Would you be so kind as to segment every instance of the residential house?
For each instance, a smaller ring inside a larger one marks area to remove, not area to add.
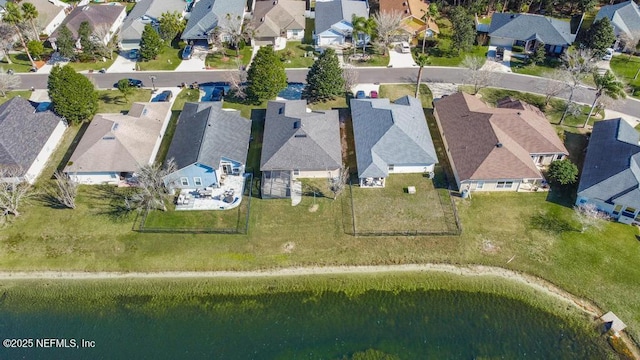
[[[435,164],[439,162],[436,153],[420,100],[409,96],[405,96],[392,103],[387,99],[351,99],[351,108],[359,182],[361,187],[384,187],[386,179],[390,174],[399,173],[422,173],[433,174]]]
[[[206,187],[219,188],[228,176],[235,176],[242,177],[244,174],[251,132],[251,121],[240,116],[240,111],[234,110],[222,109],[222,102],[201,102],[197,103],[186,103],[180,115],[175,133],[167,155],[167,159],[174,159],[178,169],[164,178],[165,186],[172,191],[176,189],[201,189]]]
[[[457,93],[435,101],[434,113],[453,172],[458,189],[462,191],[512,191],[537,190],[545,184],[541,169],[553,161],[562,159],[568,156],[568,152],[554,129],[541,111],[536,107],[518,100],[506,98],[498,102],[498,106],[494,108],[488,106],[477,97],[463,93]]]
[[[438,26],[434,20],[426,16],[429,12],[429,3],[422,0],[405,0],[401,1],[395,0],[380,0],[379,4],[380,8],[380,12],[393,13],[401,14],[402,18],[398,35],[395,39],[403,41],[409,41],[414,38],[418,39],[423,37],[430,38],[437,36],[440,32]]]
[[[595,122],[591,133],[578,188],[576,205],[593,204],[601,211],[605,212],[622,223],[640,225],[640,136],[633,126],[623,119],[619,118]]]
[[[315,28],[314,37],[316,46],[321,47],[325,47],[333,45],[342,45],[347,42],[351,41],[353,29],[352,18],[354,16],[369,18],[369,8],[368,1],[364,0],[322,0],[316,1],[315,10]],[[368,39],[361,39],[358,41],[368,41]]]
[[[342,168],[342,156],[340,138],[338,110],[314,111],[307,111],[306,100],[292,100],[288,101],[272,101],[268,103],[265,121],[260,168],[262,172],[262,198],[288,197],[298,178],[334,178],[339,176]]]
[[[38,104],[20,97],[15,97],[0,105],[0,168],[13,168],[16,172],[12,174],[16,181],[24,180],[33,183],[43,169],[50,156],[62,139],[66,126],[65,121],[49,110],[39,111]]]
[[[632,39],[640,34],[640,7],[632,0],[627,1],[612,5],[606,5],[601,7],[594,20],[595,21],[599,20],[605,17],[609,19],[613,27],[615,34],[619,41],[621,37],[626,37]]]
[[[571,33],[571,25],[569,21],[532,14],[494,13],[488,31],[490,38],[490,45],[508,47],[515,45],[523,46],[525,51],[530,52],[534,51],[538,43],[543,43],[547,52],[553,54],[560,54],[575,41],[576,33]]]
[[[194,6],[182,35],[182,40],[193,42],[202,42],[207,41],[208,44],[212,43],[215,28],[218,27],[223,29],[228,28],[236,28],[239,32],[242,25],[246,6],[246,1],[214,0],[199,0]],[[226,41],[224,37],[224,31],[222,31],[223,41]]]
[[[126,50],[138,49],[142,36],[143,31],[146,24],[158,25],[160,17],[164,13],[171,13],[176,12],[182,15],[186,8],[184,0],[140,0],[126,17],[122,25],[119,37],[121,49]]]
[[[251,24],[256,33],[253,40],[256,45],[272,45],[276,48],[284,47],[287,40],[302,40],[304,36],[305,24],[305,11],[306,5],[305,1],[297,0],[261,0],[254,2],[254,9]]]
[[[49,35],[63,22],[67,15],[66,10],[69,6],[68,4],[46,0],[27,0],[37,8],[38,12],[38,16],[35,21],[38,28],[41,34]]]
[[[64,170],[74,181],[83,184],[111,184],[115,185],[124,184],[135,178],[134,174],[140,167],[154,162],[171,115],[171,104],[167,102],[135,102],[127,114],[113,113],[95,115],[77,146]]]
[[[110,3],[107,5],[90,5],[78,6],[72,10],[60,25],[49,37],[52,47],[56,50],[55,42],[62,27],[67,26],[71,32],[74,39],[76,39],[76,46],[79,50],[81,46],[79,41],[78,32],[81,24],[86,21],[93,30],[93,36],[94,40],[107,44],[118,32],[126,16],[126,8],[118,3]]]

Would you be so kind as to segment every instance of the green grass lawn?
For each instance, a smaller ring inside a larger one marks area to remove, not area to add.
[[[344,52],[344,60],[349,63],[355,66],[360,67],[369,67],[373,66],[380,67],[385,67],[389,64],[390,56],[388,50],[384,55],[377,47],[369,46],[366,49],[365,53],[369,56],[367,60],[358,60],[357,58],[349,59],[354,56],[358,56],[362,54],[362,47],[348,50]]]
[[[22,97],[26,99],[29,99],[32,93],[31,91],[27,90],[17,90],[13,91],[10,91],[6,92],[5,96],[0,96],[0,104],[2,104],[7,101],[14,97],[18,96]]]
[[[9,56],[12,62],[13,63],[9,64],[4,57],[0,62],[0,67],[5,71],[11,69],[17,73],[28,73],[32,66],[25,53],[11,53]]]
[[[560,67],[561,63],[559,59],[553,58],[547,58],[543,64],[527,64],[523,59],[516,57],[511,57],[510,65],[511,69],[514,73],[537,76],[541,76],[543,77],[549,72],[556,68]]]
[[[111,59],[105,58],[104,63],[101,59],[94,62],[70,62],[69,64],[72,68],[78,72],[83,71],[91,70],[98,71],[103,68],[108,69],[113,63],[116,59],[119,53],[114,52]]]
[[[459,66],[466,55],[486,58],[488,49],[488,46],[473,46],[470,51],[460,52],[452,47],[451,35],[452,33],[450,21],[445,18],[441,18],[436,21],[441,31],[436,40],[438,45],[428,48],[426,51],[430,59],[430,65],[435,66]],[[416,55],[414,51],[414,56]]]
[[[286,69],[287,68],[307,68],[312,66],[314,62],[314,56],[317,56],[317,53],[312,56],[304,56],[314,50],[313,46],[309,44],[303,43],[299,41],[288,41],[285,48],[276,52],[280,57]]]
[[[120,92],[120,91],[116,89],[110,90],[97,90],[99,99],[98,108],[98,113],[117,113],[130,110],[131,105],[135,102],[149,102],[151,98],[151,89],[134,89],[132,94],[128,95],[127,101]]]
[[[614,56],[610,62],[612,70],[620,80],[627,84],[631,89],[631,93],[635,98],[640,98],[640,73],[636,79],[634,78],[640,69],[640,56],[632,56],[630,59],[628,55],[620,55],[618,56]]]
[[[138,61],[136,66],[142,71],[157,70],[174,70],[178,67],[181,62],[181,48],[173,47],[169,45],[164,45],[161,52],[154,60],[146,61]]]
[[[399,84],[395,85],[381,85],[379,89],[379,98],[387,98],[394,101],[403,96],[408,95],[413,97],[415,94],[415,90],[416,86],[413,84]],[[419,97],[421,101],[423,108],[432,108],[432,104],[433,98],[430,90],[426,84],[420,84],[420,90]]]
[[[223,53],[219,52],[207,54],[205,62],[206,68],[217,69],[239,69],[237,58],[236,50],[232,49],[225,48]],[[245,66],[248,65],[251,59],[252,50],[250,46],[246,46],[242,49],[241,49],[239,54],[240,64]]]
[[[201,98],[200,94],[200,90],[196,90],[187,88],[183,88],[180,92],[176,97],[172,106],[172,110],[178,110],[178,111],[182,110],[186,102],[198,102]]]

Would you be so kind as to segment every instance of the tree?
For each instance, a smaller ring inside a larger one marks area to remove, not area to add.
[[[100,56],[111,59],[113,58],[113,53],[118,50],[119,45],[117,44],[119,43],[117,34],[114,34],[106,44],[101,40],[97,40],[93,42],[94,49]],[[93,39],[105,39],[111,31],[108,25],[104,24],[100,24],[93,30]]]
[[[576,165],[572,163],[569,159],[565,159],[553,161],[549,166],[547,174],[551,182],[556,184],[563,185],[567,185],[572,184],[576,182],[578,173],[578,169]]]
[[[226,79],[230,87],[229,92],[235,97],[241,99],[245,99],[247,95],[246,92],[246,83],[247,75],[246,71],[240,70],[236,70],[234,71],[230,71],[226,72]]]
[[[76,182],[72,180],[70,176],[60,171],[55,171],[54,175],[55,181],[55,187],[51,187],[48,191],[50,197],[57,203],[61,206],[71,209],[75,209],[76,205],[75,201],[77,196],[77,192],[78,186]]]
[[[372,18],[361,17],[354,14],[352,16],[353,35],[354,39],[358,39],[354,43],[362,42],[362,51],[363,55],[365,54],[366,46],[371,36],[375,30],[375,20]]]
[[[52,69],[48,79],[48,94],[52,101],[54,111],[59,115],[67,119],[69,122],[77,124],[83,121],[89,120],[97,112],[98,102],[98,96],[93,83],[85,76],[76,72],[69,64],[62,67],[56,66]]]
[[[23,48],[27,55],[33,68],[36,68],[36,65],[26,45],[24,37],[20,28],[20,24],[24,22],[24,17],[20,9],[15,3],[7,3],[5,6],[5,11],[2,18],[4,22],[13,26],[14,26],[15,31],[19,38]]]
[[[628,34],[625,32],[620,35],[621,40],[620,44],[622,45],[623,50],[629,53],[628,60],[633,56],[634,52],[640,51],[640,32],[635,32]]]
[[[5,68],[0,68],[0,95],[5,97],[7,91],[19,87],[21,83],[21,78],[15,75],[9,74],[3,69]]]
[[[333,194],[333,200],[335,200],[342,192],[346,186],[349,179],[349,167],[341,170],[338,177],[330,178],[328,180],[328,185],[329,189]]]
[[[398,29],[400,25],[402,19],[402,15],[396,11],[391,12],[378,12],[374,14],[373,19],[377,36],[378,41],[381,43],[383,51],[383,55],[387,55],[386,54],[387,49],[391,46],[392,40],[392,36]]]
[[[34,39],[39,39],[40,32],[36,26],[35,21],[38,17],[39,13],[35,5],[30,3],[26,2],[22,4],[22,10],[23,18],[29,22],[33,30],[34,35]]]
[[[254,100],[265,100],[275,98],[279,92],[287,87],[287,77],[284,66],[271,46],[266,46],[260,48],[256,54],[247,73],[247,95]]]
[[[27,47],[32,55],[36,58],[39,58],[44,52],[44,45],[38,40],[31,40],[27,43]]]
[[[624,90],[624,84],[618,80],[614,74],[609,69],[603,74],[595,73],[593,74],[596,90],[595,98],[593,102],[588,116],[582,128],[586,127],[601,96],[606,95],[612,99],[625,98],[626,94]]]
[[[66,25],[62,27],[58,33],[55,44],[56,44],[57,50],[63,57],[72,58],[75,53],[75,42],[73,38],[73,35],[69,28]]]
[[[589,48],[592,49],[594,57],[600,59],[605,53],[607,48],[611,47],[616,39],[616,37],[612,25],[608,17],[603,17],[593,23],[587,33],[587,35],[584,40],[584,44]]]
[[[606,213],[602,211],[598,210],[597,206],[591,203],[587,203],[574,207],[575,216],[581,226],[581,233],[584,233],[588,228],[593,227],[600,229],[606,220],[610,219],[610,216]]]
[[[171,42],[177,35],[183,31],[186,25],[186,22],[182,15],[176,11],[171,12],[166,12],[162,13],[159,19],[159,31],[161,38],[167,42]]]
[[[140,47],[140,55],[141,59],[146,61],[150,60],[155,59],[162,49],[163,45],[163,40],[154,28],[150,24],[146,24],[143,31],[141,38]]]
[[[82,50],[85,54],[89,54],[93,53],[94,49],[94,43],[91,38],[93,31],[88,21],[83,21],[80,25],[78,31],[78,36],[79,40]]]
[[[13,64],[9,55],[11,50],[13,50],[14,45],[14,41],[15,31],[10,25],[4,23],[0,23],[0,48],[2,49],[4,60],[9,64]]]
[[[29,199],[33,197],[35,194],[32,190],[32,186],[22,178],[24,173],[23,169],[16,167],[5,167],[0,169],[0,210],[3,216],[12,215],[16,217],[20,216],[19,208]],[[21,179],[17,181],[13,180],[16,178]]]
[[[340,66],[337,55],[333,49],[326,49],[316,60],[307,74],[306,80],[307,84],[304,89],[303,93],[303,97],[313,102],[323,101],[333,99],[337,96],[344,94],[344,86],[345,82],[343,76],[343,72]]]
[[[249,42],[254,32],[254,30],[249,21],[244,21],[242,16],[233,17],[231,14],[227,14],[224,20],[219,27],[219,36],[226,38],[230,47],[236,50],[236,57],[240,57],[239,50],[242,42]]]
[[[474,86],[474,95],[482,88],[489,86],[493,80],[497,78],[498,74],[482,69],[486,58],[475,56],[466,55],[462,62],[462,66],[468,69],[467,75],[465,81],[465,82]]]
[[[563,79],[567,85],[569,90],[569,97],[567,101],[567,105],[558,125],[562,125],[570,108],[575,91],[581,84],[584,77],[591,72],[593,68],[593,64],[592,60],[593,56],[593,52],[588,49],[580,49],[572,51],[567,50],[562,55],[563,67],[564,71]]]
[[[425,28],[423,35],[422,44],[422,53],[426,52],[425,51],[426,38],[427,38],[426,34],[428,29],[428,26],[431,20],[439,16],[439,13],[438,8],[436,3],[430,3],[427,11],[425,12],[424,13],[423,18],[425,21],[427,25]]]
[[[564,70],[560,69],[554,69],[549,72],[542,75],[549,80],[543,82],[538,84],[537,88],[539,92],[545,95],[544,106],[547,107],[552,97],[556,97],[567,90],[567,84],[563,80],[565,75]]]
[[[462,51],[468,51],[472,46],[475,39],[476,31],[474,21],[463,6],[453,7],[450,14],[450,18],[452,25],[452,46],[458,54]]]
[[[538,65],[543,64],[546,59],[546,55],[545,44],[542,42],[537,42],[534,52],[531,57],[530,60],[531,60],[533,64]]]
[[[166,190],[164,184],[163,178],[168,175],[176,171],[177,167],[173,159],[170,159],[164,167],[158,163],[150,164],[142,166],[136,171],[139,190],[130,198],[128,202],[141,209],[155,209],[163,211],[167,211],[165,200]]]
[[[123,96],[126,102],[128,99],[128,95],[129,95],[133,92],[133,88],[130,86],[129,81],[128,79],[122,79],[117,82],[117,88]]]
[[[418,76],[417,77],[416,86],[415,97],[417,98],[419,94],[420,84],[421,83],[424,66],[428,65],[430,62],[429,57],[424,54],[418,54],[415,60],[417,65],[419,66]]]
[[[343,75],[344,83],[344,89],[345,93],[350,92],[353,87],[358,83],[358,76],[359,74],[357,70],[354,66],[349,64],[345,64],[342,71]]]

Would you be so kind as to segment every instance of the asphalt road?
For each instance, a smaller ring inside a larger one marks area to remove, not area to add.
[[[177,86],[183,82],[188,83],[196,82],[200,83],[225,81],[226,77],[225,72],[217,71],[183,72],[159,71],[161,72],[145,72],[93,74],[87,74],[88,78],[92,79],[98,88],[112,88],[117,81],[123,78],[133,78],[142,80],[147,87],[151,87],[150,75],[157,77],[154,82],[156,87],[166,87]],[[358,83],[414,83],[416,80],[418,68],[363,68],[358,70]],[[541,92],[547,82],[552,80],[544,78],[508,73],[497,73],[492,86],[519,91]],[[463,84],[467,70],[460,68],[425,67],[422,81]],[[48,74],[20,74],[23,88],[28,89],[32,87],[38,89],[46,89]],[[615,102],[609,109],[640,117],[640,101],[628,99]],[[595,90],[587,88],[579,88],[574,95],[574,101],[591,104],[595,95]],[[287,70],[289,82],[305,82],[307,69]],[[569,93],[559,96],[566,98]]]

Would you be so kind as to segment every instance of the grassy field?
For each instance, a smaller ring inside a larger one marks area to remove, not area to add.
[[[236,50],[232,49],[225,48],[223,53],[218,52],[211,54],[207,54],[205,62],[206,68],[217,69],[238,69],[237,57]],[[239,61],[240,59],[240,64],[245,66],[249,64],[251,58],[252,50],[251,46],[246,46],[240,50]]]
[[[635,98],[640,98],[640,74],[635,80],[634,78],[640,69],[640,56],[632,56],[630,59],[628,55],[621,55],[619,56],[614,56],[610,62],[612,70],[620,80],[627,84],[630,88],[630,92]]]
[[[132,93],[128,96],[127,101],[117,88],[112,90],[98,90],[99,103],[98,106],[98,113],[116,113],[130,110],[131,105],[135,102],[148,102],[151,98],[151,89],[134,89]]]
[[[139,70],[143,71],[156,70],[174,70],[178,67],[182,60],[180,56],[182,49],[176,47],[170,46],[165,44],[156,59],[147,61],[138,61],[136,64]]]
[[[308,68],[312,66],[314,62],[314,56],[318,55],[314,53],[313,56],[304,56],[310,52],[313,52],[314,48],[312,45],[300,42],[301,41],[288,41],[285,48],[276,52],[281,59],[286,69],[287,68]]]

